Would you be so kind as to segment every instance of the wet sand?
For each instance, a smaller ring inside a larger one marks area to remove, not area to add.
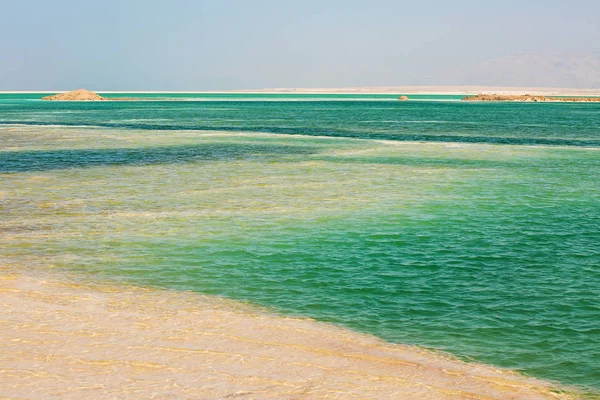
[[[211,399],[222,398],[275,399],[382,399],[386,398],[431,399],[563,399],[572,397],[553,388],[550,384],[489,366],[465,362],[420,348],[389,344],[372,337],[308,319],[283,317],[233,301],[184,292],[177,292],[110,284],[86,283],[55,275],[28,275],[0,269],[0,397],[38,399],[172,399],[176,398]]]

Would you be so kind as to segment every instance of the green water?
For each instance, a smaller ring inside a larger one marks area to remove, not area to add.
[[[465,103],[448,101],[402,102],[368,98],[341,101],[247,97],[173,102],[47,103],[5,95],[0,98],[0,262],[19,268],[58,268],[149,285],[196,291],[250,301],[283,312],[338,323],[394,342],[415,344],[448,351],[461,357],[512,368],[534,376],[598,390],[600,378],[600,104]]]

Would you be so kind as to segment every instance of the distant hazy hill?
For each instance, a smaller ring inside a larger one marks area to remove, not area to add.
[[[443,80],[458,85],[514,86],[543,87],[599,88],[600,88],[600,52],[581,54],[555,53],[522,54],[489,60],[479,64],[464,68],[460,70],[450,71],[442,76]]]

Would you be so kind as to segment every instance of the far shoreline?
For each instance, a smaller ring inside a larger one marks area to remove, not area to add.
[[[376,87],[353,87],[331,88],[273,88],[230,90],[195,90],[191,91],[169,90],[118,90],[114,91],[108,90],[93,90],[97,93],[104,94],[121,94],[125,93],[140,94],[162,93],[177,94],[290,94],[311,95],[390,95],[394,94],[423,95],[472,95],[490,93],[506,95],[525,95],[523,94],[562,96],[600,96],[600,88],[559,88],[537,87],[505,87],[483,86],[380,86]],[[0,94],[31,94],[62,93],[70,90],[37,90],[15,91],[0,91]]]

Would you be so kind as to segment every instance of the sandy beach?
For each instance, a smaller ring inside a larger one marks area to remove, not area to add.
[[[206,399],[224,398],[331,399],[353,398],[486,399],[565,399],[571,396],[554,389],[550,384],[489,366],[464,362],[419,348],[388,344],[372,337],[308,319],[283,317],[228,300],[194,294],[126,286],[87,283],[53,275],[28,275],[4,270],[0,276],[1,305],[0,310],[0,397],[38,399],[151,399],[183,398]]]

